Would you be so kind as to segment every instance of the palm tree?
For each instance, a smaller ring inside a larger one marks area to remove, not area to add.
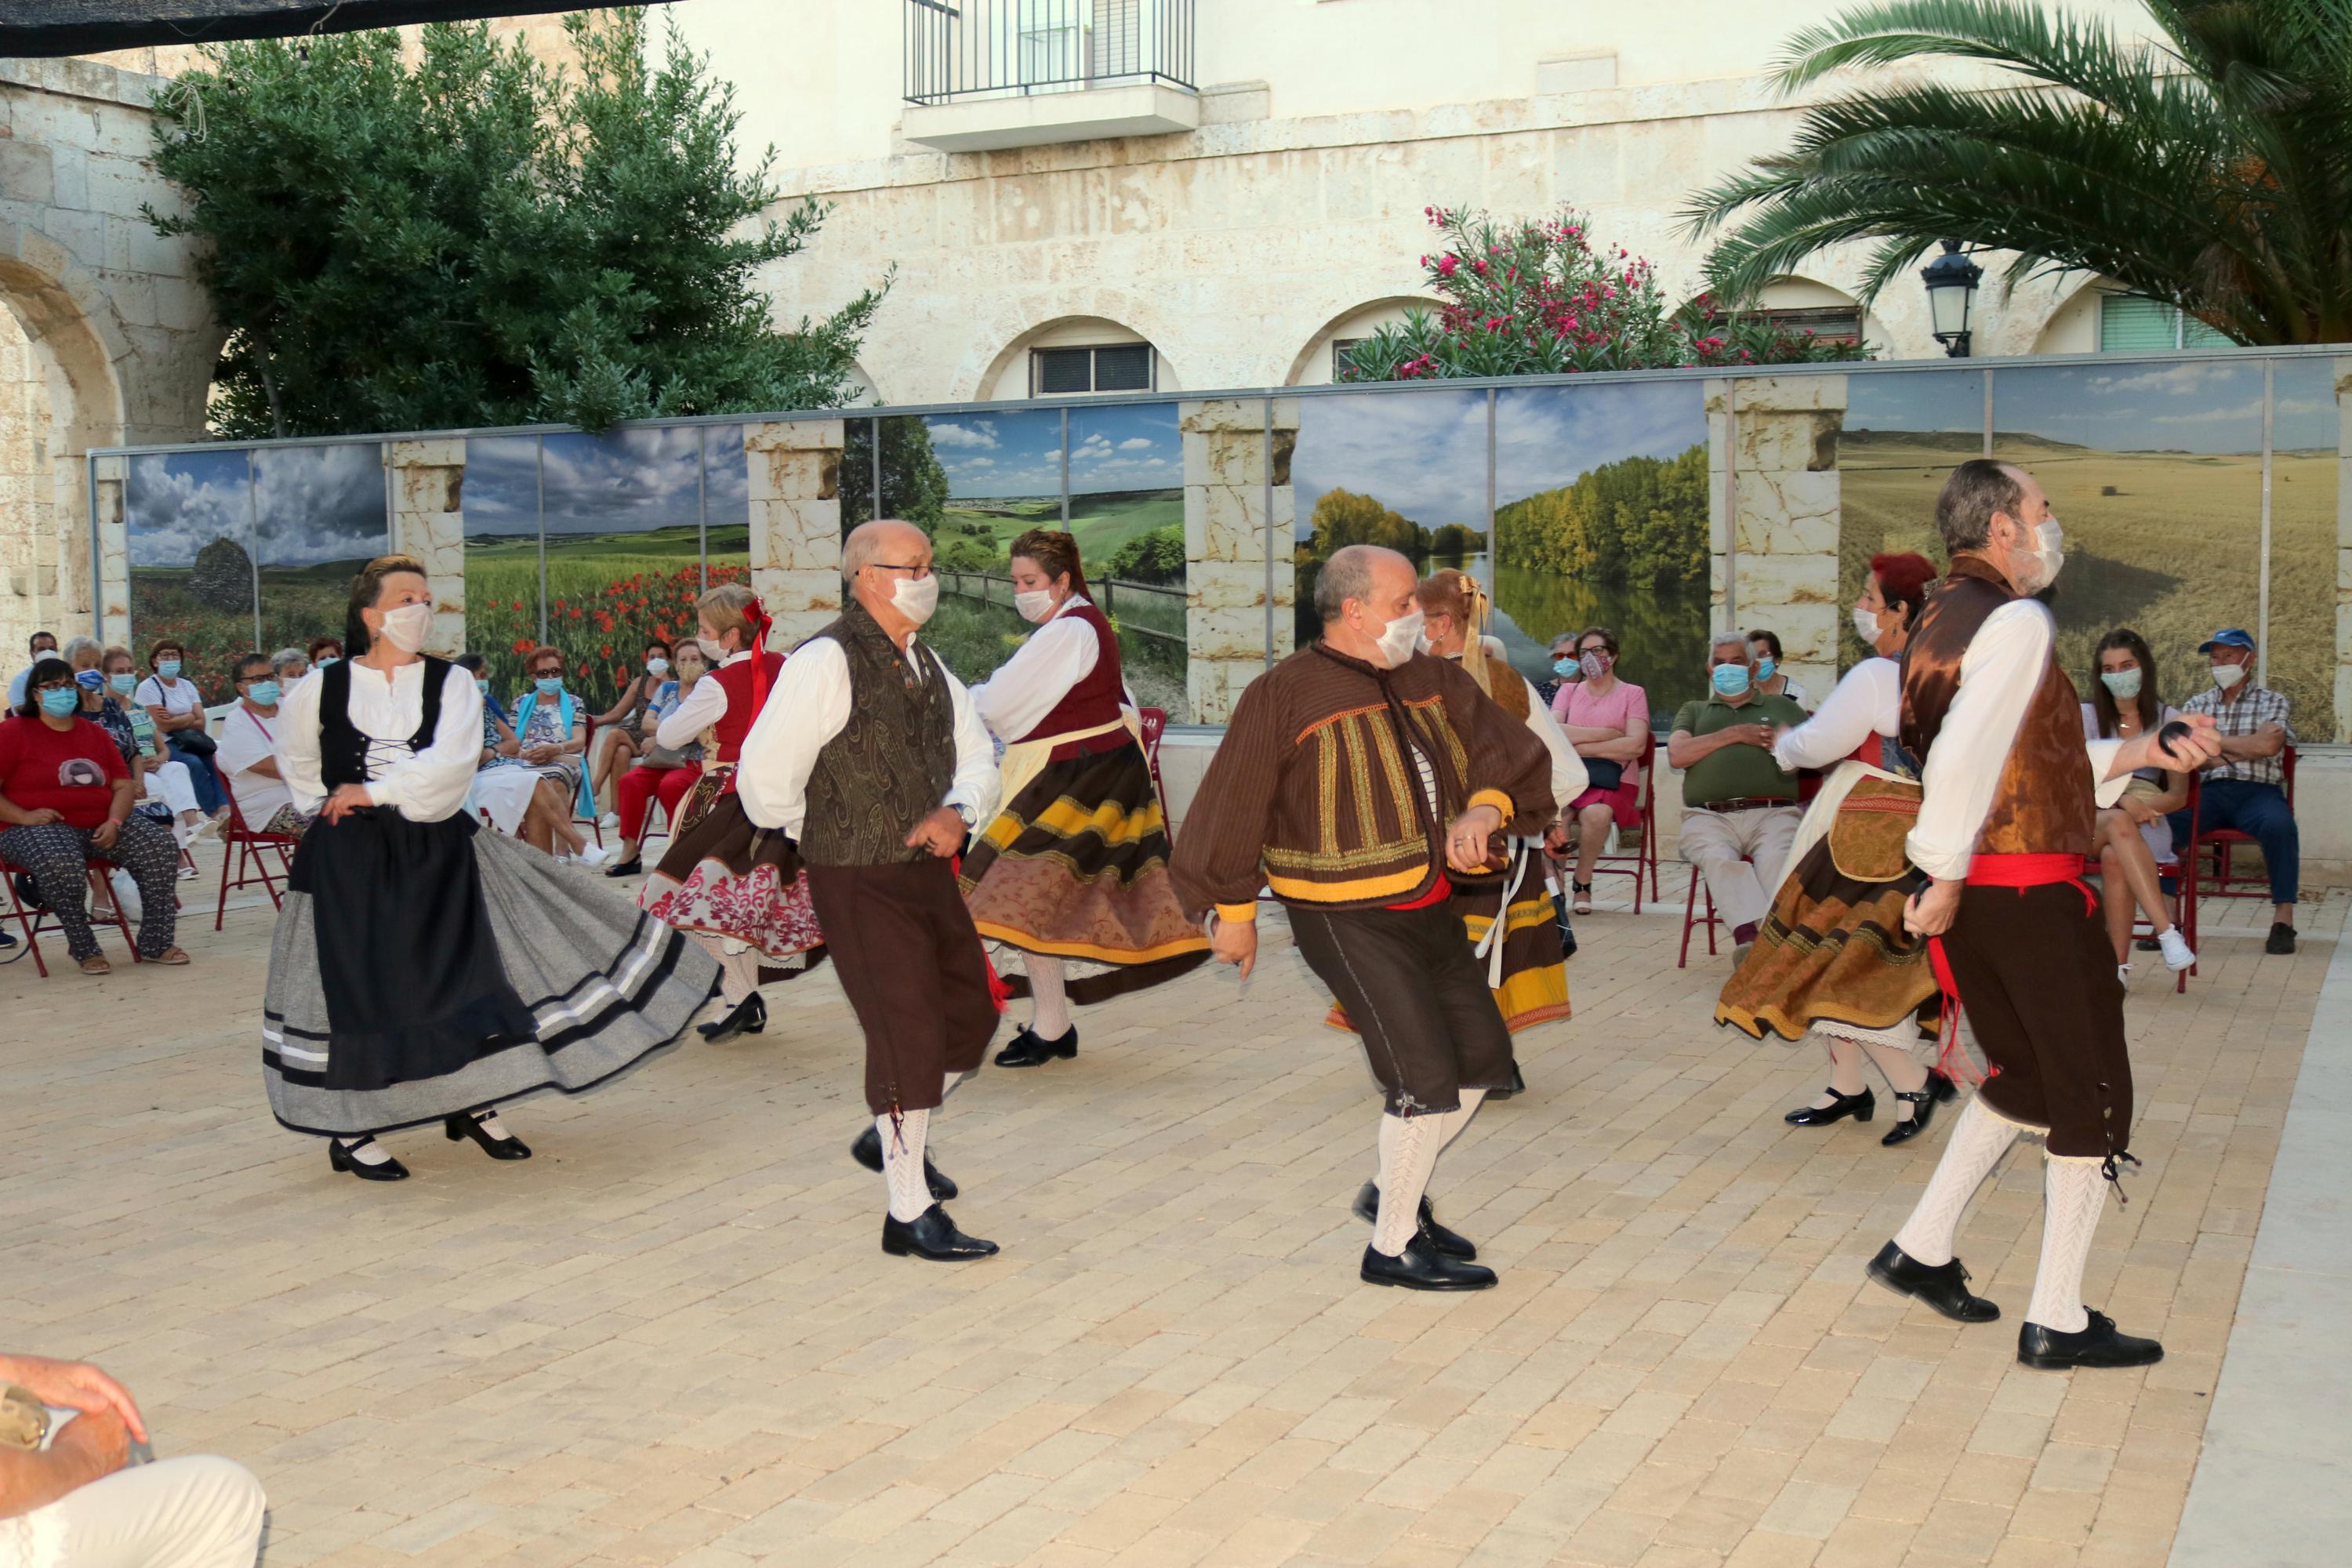
[[[1886,0],[1794,36],[1778,64],[1778,85],[1788,93],[1843,68],[1944,60],[1978,63],[2004,75],[1984,88],[1885,77],[1807,109],[1794,146],[1691,198],[1683,215],[1691,237],[1724,231],[1706,265],[1717,293],[1741,300],[1822,247],[1874,240],[1862,291],[1865,303],[1944,237],[2012,255],[2007,285],[2045,273],[2094,272],[2177,307],[2242,344],[2352,342],[2352,0],[2144,0],[2158,37],[2128,42],[2105,24],[2048,12],[2030,0]]]

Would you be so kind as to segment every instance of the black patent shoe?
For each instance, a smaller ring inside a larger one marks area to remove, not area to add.
[[[1044,1040],[1029,1028],[1021,1029],[1004,1049],[993,1058],[995,1065],[1007,1068],[1024,1068],[1042,1064],[1056,1058],[1072,1059],[1077,1055],[1078,1036],[1074,1025],[1057,1039]]]
[[[449,1142],[469,1139],[476,1143],[492,1159],[501,1161],[518,1161],[530,1159],[533,1152],[521,1140],[509,1134],[502,1138],[493,1138],[472,1113],[462,1113],[445,1119],[445,1135]]]
[[[1415,1235],[1400,1256],[1391,1258],[1367,1245],[1359,1271],[1364,1282],[1422,1290],[1473,1290],[1491,1288],[1498,1282],[1496,1273],[1488,1268],[1451,1258],[1436,1251],[1424,1236]]]
[[[767,1013],[761,995],[755,990],[725,1016],[713,1023],[698,1026],[698,1031],[708,1043],[719,1043],[746,1033],[756,1034],[763,1031]]]
[[[634,858],[607,868],[604,873],[606,877],[617,879],[639,874],[642,869],[642,858]]]
[[[1505,1100],[1525,1093],[1528,1087],[1518,1062],[1513,1060],[1509,1083],[1503,1089],[1488,1090],[1485,1099],[1490,1100]]]
[[[1574,957],[1578,950],[1578,942],[1573,929],[1569,904],[1565,895],[1556,891],[1552,895],[1557,924],[1561,939],[1563,959]]]
[[[1804,1107],[1786,1114],[1783,1121],[1792,1125],[1806,1126],[1827,1125],[1849,1117],[1861,1123],[1870,1122],[1874,1113],[1875,1100],[1873,1092],[1866,1087],[1856,1094],[1845,1095],[1830,1087],[1823,1091],[1832,1096],[1833,1104],[1824,1107]]]
[[[960,1231],[940,1205],[935,1202],[914,1222],[902,1222],[886,1215],[881,1245],[886,1255],[912,1256],[933,1261],[969,1261],[995,1255],[999,1249],[995,1243],[969,1237]]]
[[[353,1158],[341,1140],[330,1139],[329,1143],[331,1168],[338,1173],[353,1174],[363,1180],[376,1182],[393,1182],[407,1179],[411,1173],[397,1159],[388,1156],[382,1163],[365,1163]],[[373,1142],[371,1138],[362,1141],[362,1144]]]
[[[1938,1267],[1917,1263],[1890,1240],[1866,1267],[1871,1279],[1892,1291],[1918,1300],[1948,1318],[1966,1324],[1996,1321],[2000,1316],[1998,1305],[1986,1299],[1973,1295],[1967,1289],[1968,1273],[1956,1258]]]
[[[2120,1334],[2113,1320],[2097,1310],[2086,1309],[2089,1322],[2082,1331],[2063,1332],[2028,1321],[2020,1325],[2018,1360],[2023,1365],[2046,1370],[2127,1368],[2152,1364],[2163,1359],[2163,1347],[2156,1340]]]
[[[1910,1117],[1898,1119],[1893,1127],[1881,1140],[1882,1145],[1892,1147],[1906,1142],[1921,1134],[1928,1126],[1937,1100],[1931,1083],[1917,1091],[1895,1091],[1894,1098],[1910,1105],[1912,1109]]]
[[[883,1169],[882,1144],[877,1128],[870,1123],[865,1132],[853,1144],[851,1151],[854,1159],[870,1172],[880,1173]],[[929,1195],[939,1201],[953,1201],[961,1193],[957,1184],[943,1175],[932,1163],[927,1148],[924,1157],[925,1176]]]
[[[1419,1202],[1417,1216],[1419,1234],[1433,1250],[1444,1257],[1464,1261],[1475,1260],[1477,1251],[1474,1243],[1435,1221],[1430,1201],[1425,1194]],[[1368,1181],[1361,1186],[1351,1206],[1354,1215],[1367,1223],[1377,1223],[1379,1191],[1376,1182]]]

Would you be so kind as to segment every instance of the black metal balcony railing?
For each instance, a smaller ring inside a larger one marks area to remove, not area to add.
[[[923,106],[982,96],[1012,96],[1148,82],[1194,90],[1194,0],[904,0],[905,99]]]

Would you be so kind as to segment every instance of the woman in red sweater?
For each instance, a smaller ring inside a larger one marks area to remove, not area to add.
[[[103,729],[78,716],[79,692],[68,662],[52,657],[37,663],[28,678],[25,702],[15,715],[0,721],[0,858],[27,871],[66,936],[70,954],[84,973],[103,974],[111,971],[89,924],[85,904],[88,862],[92,857],[123,867],[139,888],[142,907],[137,942],[139,957],[168,964],[185,964],[189,956],[175,944],[177,848],[169,830],[132,812],[138,794],[118,748]]]

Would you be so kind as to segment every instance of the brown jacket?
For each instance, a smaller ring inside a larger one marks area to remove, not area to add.
[[[1456,664],[1422,653],[1393,670],[1378,669],[1316,643],[1261,675],[1244,689],[1190,811],[1171,863],[1176,891],[1190,914],[1215,907],[1228,920],[1252,919],[1261,884],[1286,902],[1351,910],[1409,901],[1431,889],[1444,865],[1443,836],[1454,817],[1474,805],[1492,805],[1522,833],[1540,831],[1553,815],[1549,752],[1525,724],[1513,722]],[[1439,801],[1432,815],[1413,755],[1415,746],[1430,759]]]

